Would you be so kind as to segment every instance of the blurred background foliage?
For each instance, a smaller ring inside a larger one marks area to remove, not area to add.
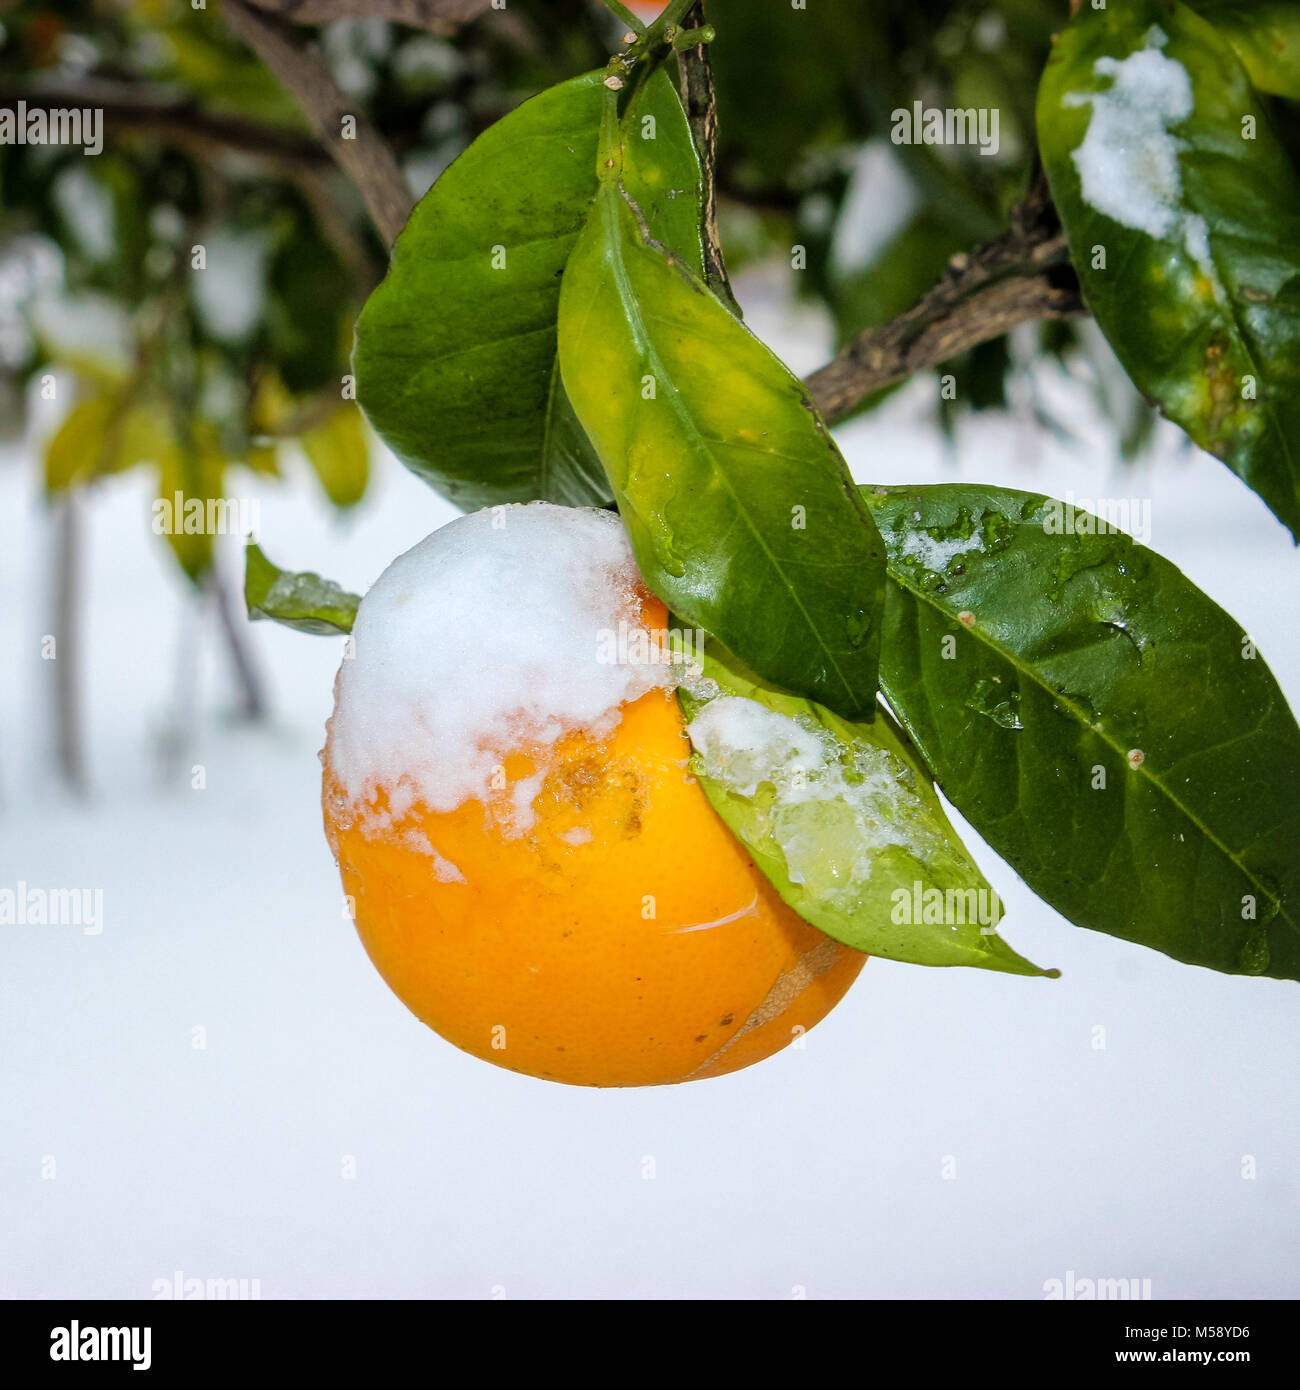
[[[0,146],[0,386],[7,429],[19,430],[32,384],[54,369],[72,378],[78,405],[49,449],[46,484],[53,493],[136,465],[155,468],[162,496],[178,481],[188,497],[229,492],[240,468],[277,475],[282,441],[299,439],[328,497],[345,510],[363,494],[366,469],[363,427],[342,395],[354,315],[387,260],[355,190],[320,151],[293,100],[221,19],[218,0],[196,10],[189,0],[25,0],[0,7],[0,105],[39,95],[105,108],[105,150],[95,159],[70,146]],[[1033,105],[1036,85],[1064,0],[911,0],[810,6],[710,0],[706,15],[719,31],[712,53],[718,91],[720,231],[731,268],[806,248],[799,292],[826,305],[840,341],[899,314],[939,278],[951,256],[997,234],[1034,175]],[[597,0],[510,0],[446,37],[369,18],[334,21],[315,31],[337,83],[393,145],[416,193],[422,192],[477,133],[529,95],[606,59],[621,26]],[[983,156],[976,147],[890,143],[891,111],[924,104],[998,109],[999,152]],[[979,347],[961,367],[961,400],[937,403],[943,412],[1004,406],[1013,356],[1000,340]],[[196,580],[210,564],[211,537],[171,536],[182,566]],[[1036,331],[1039,346],[1060,354],[1077,342],[1076,328],[1058,324]],[[1140,443],[1147,412],[1128,399],[1130,447]]]

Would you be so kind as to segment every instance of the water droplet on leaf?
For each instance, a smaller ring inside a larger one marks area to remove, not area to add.
[[[1016,730],[1024,728],[1019,713],[1020,696],[1018,691],[1005,691],[996,680],[986,678],[978,681],[967,697],[965,707],[988,718],[1001,727]]]
[[[1266,930],[1259,923],[1249,933],[1240,953],[1239,962],[1242,970],[1247,974],[1259,975],[1268,969],[1271,956]]]

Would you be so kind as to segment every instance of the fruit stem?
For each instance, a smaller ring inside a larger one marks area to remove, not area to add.
[[[604,5],[623,22],[639,37],[646,33],[646,25],[638,19],[634,13],[618,0],[603,0]]]
[[[602,183],[619,181],[622,170],[622,133],[620,123],[620,102],[630,100],[632,90],[643,84],[662,62],[682,34],[681,22],[697,0],[670,0],[660,15],[647,27],[638,21],[616,1],[604,0],[607,6],[627,21],[636,36],[635,40],[609,59],[606,69],[597,165],[598,177]],[[693,43],[711,41],[712,31],[705,40],[702,30],[689,30]]]

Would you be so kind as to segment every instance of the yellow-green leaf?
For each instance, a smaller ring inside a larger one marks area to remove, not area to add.
[[[564,273],[558,321],[559,358],[565,390],[609,478],[646,584],[683,619],[712,633],[762,677],[855,719],[874,715],[884,581],[884,547],[833,441],[799,381],[717,298],[690,268],[649,239],[626,190],[607,182]]]
[[[190,448],[176,449],[159,461],[159,494],[153,505],[153,530],[166,539],[186,575],[197,585],[211,566],[217,524],[226,511],[209,504],[222,502],[223,494],[224,459],[211,440],[200,434]]]
[[[305,432],[300,441],[309,461],[330,501],[341,510],[355,506],[364,493],[368,478],[368,449],[360,410],[353,404],[345,404],[336,410],[324,423]]]

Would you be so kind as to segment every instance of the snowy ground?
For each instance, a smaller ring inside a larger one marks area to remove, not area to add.
[[[319,826],[317,757],[339,645],[260,624],[253,636],[276,698],[273,724],[252,732],[229,721],[232,696],[211,625],[204,625],[193,743],[165,775],[158,737],[177,709],[178,640],[194,613],[149,523],[147,480],[121,479],[104,488],[87,515],[87,678],[94,795],[72,806],[48,777],[47,528],[31,468],[12,450],[0,459],[0,511],[11,519],[0,554],[0,884],[103,888],[104,928],[0,926],[0,1294],[143,1297],[172,1277],[258,1279],[261,1296],[925,1296],[1041,1298],[1049,1279],[1149,1278],[1155,1297],[1300,1295],[1300,1041],[1293,984],[1218,976],[1068,925],[1025,891],[987,850],[982,861],[1007,902],[1006,936],[1029,957],[1064,970],[1057,983],[871,961],[845,1003],[797,1049],[735,1076],[664,1090],[603,1092],[564,1088],[502,1072],[461,1054],[416,1023],[377,977],[341,912],[337,879]],[[1025,421],[975,420],[960,433],[955,459],[929,424],[923,382],[841,435],[857,476],[892,483],[962,477],[1052,492],[1150,498],[1154,544],[1236,615],[1300,704],[1300,558],[1251,492],[1166,427],[1141,472],[1120,472],[1105,430],[1065,445]],[[359,517],[341,527],[307,486],[259,488],[263,544],[280,564],[317,568],[355,589],[452,513],[416,480],[388,462]],[[751,322],[804,371],[823,358],[823,326],[751,284]]]

